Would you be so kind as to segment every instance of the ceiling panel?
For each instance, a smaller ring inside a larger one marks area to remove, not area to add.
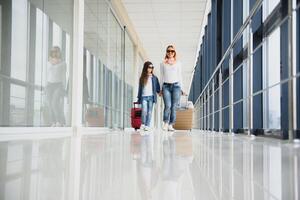
[[[207,0],[127,0],[121,0],[125,7],[137,33],[151,61],[153,62],[155,66],[159,66],[159,64],[162,60],[164,56],[166,46],[169,44],[173,44],[176,46],[179,57],[183,65],[184,89],[187,90],[189,85],[196,58],[203,16],[205,11]]]

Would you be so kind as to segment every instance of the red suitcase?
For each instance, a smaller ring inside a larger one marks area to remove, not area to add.
[[[142,117],[142,108],[137,107],[136,105],[140,104],[137,102],[132,103],[134,104],[134,106],[131,110],[131,125],[135,130],[140,129],[142,122],[141,115]]]

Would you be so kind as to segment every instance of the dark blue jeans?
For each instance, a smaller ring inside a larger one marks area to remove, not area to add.
[[[176,119],[176,110],[179,103],[180,98],[181,94],[181,88],[179,84],[179,83],[168,84],[164,83],[162,88],[163,94],[164,105],[165,105],[164,109],[163,120],[165,123],[172,124],[172,125],[175,123]]]
[[[65,123],[64,108],[64,91],[62,83],[48,83],[45,89],[47,101],[46,102],[49,109],[49,119],[50,124],[59,123],[62,125],[66,124]]]

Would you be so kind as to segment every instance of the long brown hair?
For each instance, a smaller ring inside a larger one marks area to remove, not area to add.
[[[146,61],[144,64],[141,76],[140,75],[140,79],[139,81],[140,85],[145,86],[147,82],[148,78],[148,68],[150,65],[154,65],[149,61]],[[152,69],[152,73],[153,75],[153,71]]]
[[[174,58],[176,62],[176,53],[175,46],[173,45],[168,45],[166,49],[165,60],[169,59],[168,58],[167,50],[170,48],[173,48],[175,52],[174,54]]]

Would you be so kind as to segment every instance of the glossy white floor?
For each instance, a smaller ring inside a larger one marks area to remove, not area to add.
[[[137,132],[130,133],[124,132],[85,136],[81,138],[68,138],[37,140],[9,141],[0,143],[0,200],[60,200],[64,199],[73,200],[127,200],[152,199],[159,200],[222,199],[227,200],[231,199],[242,200],[281,199],[286,200],[299,199],[300,148],[296,145],[274,139],[258,138],[253,139],[245,136],[233,136],[195,131],[191,133],[178,132],[172,135],[157,131],[143,136]]]

